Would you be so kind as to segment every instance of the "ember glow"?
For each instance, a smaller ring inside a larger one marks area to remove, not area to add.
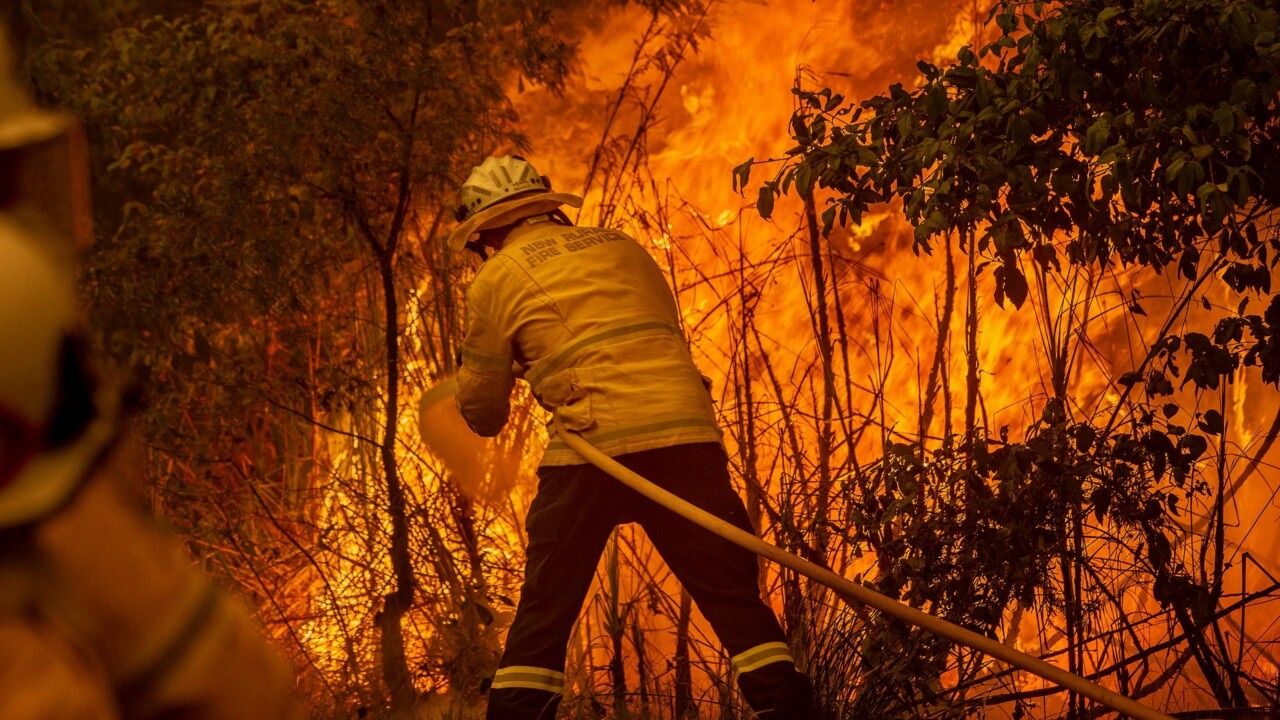
[[[917,59],[945,64],[961,46],[982,41],[984,9],[967,1],[772,3],[723,0],[701,15],[657,26],[641,8],[583,18],[579,72],[563,96],[531,88],[514,97],[532,145],[531,160],[565,191],[587,190],[580,223],[619,226],[647,245],[670,273],[699,365],[712,377],[730,453],[766,540],[824,549],[826,562],[848,577],[877,577],[876,556],[840,534],[843,489],[883,455],[885,444],[925,438],[929,447],[964,429],[968,255],[954,244],[921,258],[911,251],[912,228],[890,207],[824,240],[821,275],[815,269],[803,206],[785,198],[766,222],[754,210],[754,190],[775,166],[757,166],[745,196],[732,190],[731,170],[748,158],[779,157],[790,145],[785,131],[795,103],[791,87],[832,88],[854,101],[915,80]],[[419,571],[423,608],[409,617],[410,663],[422,668],[420,688],[460,693],[449,681],[463,670],[430,666],[442,647],[473,643],[476,666],[493,663],[520,579],[523,513],[532,495],[542,418],[526,399],[512,430],[493,445],[460,435],[434,456],[418,441],[416,412],[402,414],[403,468],[414,497],[454,493],[479,531],[473,547],[431,530],[441,518],[417,517],[415,541],[443,558]],[[986,285],[978,289],[979,424],[1016,442],[1040,418],[1057,372],[1064,378],[1073,418],[1105,417],[1122,397],[1116,381],[1146,352],[1179,289],[1169,277],[1079,271],[1033,278],[1032,297],[1020,311],[996,306]],[[681,591],[639,532],[626,529],[606,557],[570,654],[570,686],[585,695],[610,686],[609,661],[621,647],[631,693],[669,692],[674,672],[663,659],[675,651]],[[380,516],[347,517],[383,491],[359,484],[368,474],[358,445],[335,434],[329,441],[335,482],[317,526],[341,525],[349,531],[320,539],[325,576],[311,587],[313,621],[303,631],[321,676],[375,667],[374,612],[367,597],[386,593],[390,566],[369,566],[362,558],[386,558]],[[1229,429],[1220,467],[1225,480],[1229,577],[1221,607],[1278,577],[1275,451],[1249,467],[1276,407],[1254,374],[1242,374],[1223,394],[1201,397],[1202,411],[1222,404]],[[1102,580],[1135,625],[1113,634],[1117,612],[1100,598],[1081,657],[1085,673],[1106,668],[1141,644],[1151,648],[1179,632],[1106,541],[1109,528],[1090,525],[1086,542],[1099,568],[1118,568]],[[1213,706],[1199,674],[1178,644],[1150,655],[1133,673],[1135,689],[1167,670],[1177,676],[1143,701],[1177,711]],[[814,590],[803,604],[772,567],[761,575],[770,598],[795,630],[860,625],[838,598]],[[1229,620],[1252,674],[1276,676],[1280,614],[1274,604],[1252,607]],[[1001,627],[1001,640],[1066,666],[1062,618],[1016,603]],[[708,627],[695,621],[692,642],[697,697],[714,702],[728,668]],[[967,696],[1035,689],[1043,682],[980,659],[982,669]],[[1204,543],[1208,507],[1183,507],[1176,552],[1197,554]],[[949,296],[953,299],[938,391],[927,409],[929,377]],[[451,614],[432,604],[444,595],[472,597],[476,615]],[[1048,344],[1070,346],[1068,366],[1054,369],[1046,361]],[[825,378],[819,314],[828,316],[831,378]],[[411,397],[441,378],[412,367]],[[1063,701],[1057,694],[1037,701],[1035,717],[1051,716]],[[1014,712],[1009,705],[987,709],[997,717]],[[1223,307],[1239,301],[1225,296],[1207,299]],[[943,682],[959,682],[955,666]],[[1145,315],[1126,312],[1140,301]],[[827,296],[817,299],[819,276]]]

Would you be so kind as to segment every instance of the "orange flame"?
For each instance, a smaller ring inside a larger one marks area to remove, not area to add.
[[[982,36],[980,8],[969,1],[778,3],[726,0],[712,4],[709,14],[658,25],[639,7],[585,17],[578,81],[562,97],[536,88],[515,98],[535,151],[531,159],[563,189],[586,189],[585,224],[603,217],[645,243],[670,272],[702,370],[714,378],[726,416],[735,413],[744,342],[766,354],[750,363],[758,384],[771,372],[798,417],[821,418],[822,367],[814,333],[814,282],[802,206],[785,198],[766,223],[731,186],[731,169],[747,158],[768,159],[786,150],[793,85],[829,86],[853,99],[871,96],[895,82],[912,83],[919,58],[942,64]],[[874,461],[884,439],[960,431],[963,406],[965,255],[939,247],[931,260],[911,253],[911,228],[889,207],[830,238],[825,271],[843,306],[848,359],[839,369],[853,387],[847,415],[865,418],[874,429],[852,446],[837,448],[832,463]],[[1075,416],[1088,417],[1120,400],[1112,380],[1154,339],[1157,323],[1123,313],[1141,291],[1151,317],[1159,317],[1158,279],[1081,272],[1042,280],[1042,293],[1020,311],[993,307],[990,286],[978,287],[983,402],[978,423],[995,430],[1007,425],[1014,438],[1036,419],[1051,389],[1043,350],[1052,329],[1079,346],[1066,378]],[[651,611],[635,618],[656,655],[672,653],[671,620],[678,614],[679,592],[659,560],[635,534],[623,532],[618,541],[628,567],[610,592],[597,595],[575,639],[570,677],[581,689],[595,687],[590,668],[609,653],[602,640],[619,621],[604,597],[635,598],[654,581],[666,589],[665,596],[647,599]],[[520,520],[531,493],[532,452],[495,474],[474,466],[475,449],[408,458],[424,467],[421,493],[434,492],[450,465],[480,502],[500,507],[488,532],[509,538],[507,552],[520,552]],[[1243,483],[1232,499],[1229,542],[1276,576],[1277,518],[1275,480],[1259,467],[1258,482]],[[952,381],[936,404],[955,408],[950,418],[939,408],[929,429],[919,427],[947,286],[944,268],[948,251],[958,270],[944,368]],[[1248,377],[1232,385],[1225,396],[1238,453],[1256,444],[1275,401],[1247,391],[1257,381]],[[1018,607],[1003,628],[1007,641],[1030,652],[1051,654],[1064,646],[1054,618],[1035,617]],[[776,402],[757,409],[769,429],[757,442],[754,472],[766,493],[779,489],[776,468],[787,449],[778,429]],[[331,671],[352,661],[347,651],[370,609],[352,606],[339,613],[346,625],[308,628],[310,642],[333,649]],[[1115,578],[1116,593],[1135,618],[1156,608],[1154,601],[1131,580]],[[707,678],[726,672],[711,633],[700,623],[697,637]],[[875,558],[844,547],[834,554],[846,575],[874,572]],[[1276,612],[1251,612],[1242,634],[1275,638]],[[337,557],[370,557],[361,537],[346,537],[331,548]],[[1185,682],[1165,696],[1173,705],[1205,704]],[[1168,637],[1168,628],[1149,622],[1134,629],[1149,645]],[[1101,668],[1113,659],[1105,642],[1089,648],[1086,664]],[[324,512],[349,512],[360,500],[334,492]],[[530,422],[507,447],[538,444],[537,422]],[[812,451],[819,443],[817,422],[801,426],[803,448]],[[336,576],[386,576],[388,570],[344,566]],[[318,610],[342,597],[345,591],[316,589]],[[1262,647],[1258,662],[1274,670],[1277,660]],[[741,438],[730,428],[730,455],[737,458]],[[1019,676],[1016,687],[1034,689],[1039,680]],[[610,160],[625,163],[610,176],[600,167]],[[1227,590],[1240,593],[1257,584],[1250,578]],[[351,457],[352,449],[334,446],[333,457]],[[753,170],[757,180],[775,167],[767,164]],[[602,138],[612,151],[597,153]]]

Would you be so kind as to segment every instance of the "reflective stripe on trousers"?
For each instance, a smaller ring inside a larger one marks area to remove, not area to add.
[[[564,688],[564,673],[554,670],[529,666],[509,666],[498,669],[491,685],[491,690],[519,688],[532,689],[561,694]]]
[[[794,659],[787,644],[782,642],[770,642],[756,646],[736,655],[731,658],[731,663],[736,673],[741,674],[751,672],[771,663],[780,662],[788,662],[795,665]]]
[[[553,720],[560,702],[564,687],[564,675],[561,671],[535,666],[510,665],[498,668],[489,690],[488,718],[543,720]]]

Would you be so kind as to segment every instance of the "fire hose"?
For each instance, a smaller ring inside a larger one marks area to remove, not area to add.
[[[557,433],[570,447],[596,466],[650,500],[713,533],[756,554],[823,584],[845,597],[932,633],[1000,660],[1089,698],[1128,716],[1142,720],[1174,720],[1169,716],[1070,672],[982,635],[894,600],[756,537],[663,489],[601,452],[578,434],[568,431],[557,416],[553,421]]]

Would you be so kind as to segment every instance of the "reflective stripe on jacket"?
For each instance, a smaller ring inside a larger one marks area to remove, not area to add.
[[[536,221],[513,228],[503,249],[484,264],[468,291],[467,324],[458,379],[458,408],[470,426],[481,435],[497,435],[509,415],[509,395],[518,374],[528,381],[539,403],[610,456],[682,444],[722,441],[710,398],[680,329],[678,308],[662,272],[643,247],[622,232],[601,228],[564,226]],[[545,466],[578,464],[586,462],[553,434],[541,464]]]

